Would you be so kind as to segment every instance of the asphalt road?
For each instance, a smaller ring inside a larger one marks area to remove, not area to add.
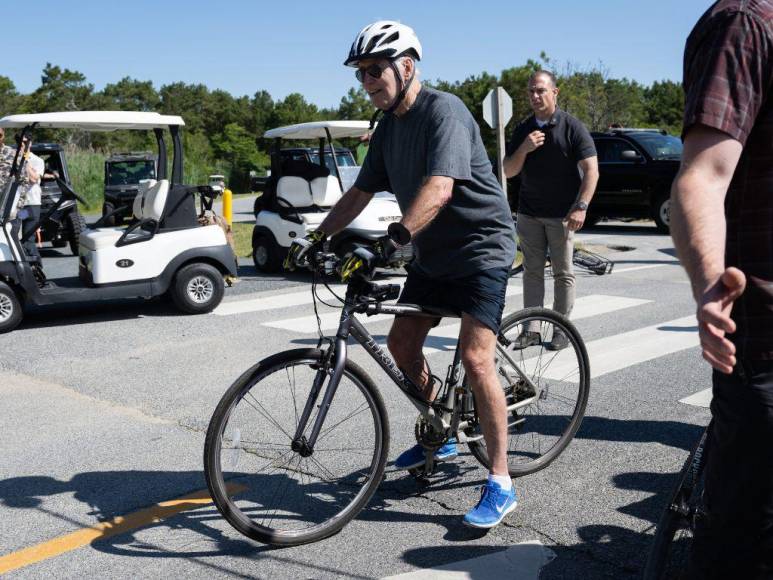
[[[317,344],[307,276],[258,276],[247,260],[240,269],[240,280],[214,314],[184,317],[163,301],[129,301],[32,311],[18,330],[0,337],[0,428],[0,573],[12,578],[109,576],[114,577],[379,578],[412,573],[404,578],[428,578],[430,570],[446,567],[433,578],[450,578],[464,570],[472,578],[535,578],[541,566],[541,578],[635,578],[642,567],[653,529],[681,463],[709,416],[703,400],[680,401],[709,387],[710,372],[700,360],[689,287],[667,236],[658,235],[652,225],[613,223],[594,228],[579,236],[584,244],[616,261],[613,274],[602,276],[578,272],[575,320],[591,353],[592,387],[585,420],[576,438],[558,460],[542,472],[516,480],[520,505],[500,526],[485,535],[461,526],[461,516],[474,504],[486,472],[464,448],[459,460],[443,464],[426,488],[390,464],[413,440],[414,410],[358,346],[351,356],[375,377],[389,409],[392,436],[387,477],[368,507],[336,536],[316,544],[277,550],[248,540],[229,526],[206,498],[202,464],[204,434],[215,405],[230,384],[252,364],[279,350]],[[50,249],[44,251],[49,276],[74,275],[75,259]],[[429,358],[435,373],[443,375],[452,353],[443,347]],[[520,278],[512,279],[508,310],[520,308]],[[366,326],[380,340],[387,334],[390,321],[373,321]]]

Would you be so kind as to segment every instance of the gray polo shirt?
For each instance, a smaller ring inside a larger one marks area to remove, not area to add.
[[[385,115],[371,138],[369,150],[355,184],[358,189],[372,193],[385,190],[394,193],[402,212],[406,213],[428,176],[446,176],[454,179],[452,198],[431,223],[414,238],[415,258],[413,266],[421,275],[442,279],[453,279],[468,276],[482,270],[511,266],[515,255],[515,234],[513,221],[506,198],[494,174],[481,139],[478,125],[462,101],[453,95],[423,87],[411,109],[400,117],[390,114]]]

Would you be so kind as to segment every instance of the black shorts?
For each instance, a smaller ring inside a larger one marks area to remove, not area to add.
[[[397,303],[413,304],[425,307],[432,307],[445,309],[460,313],[466,313],[497,333],[500,325],[504,308],[507,285],[510,273],[510,268],[495,268],[478,272],[470,276],[452,280],[428,278],[410,270],[399,299]]]

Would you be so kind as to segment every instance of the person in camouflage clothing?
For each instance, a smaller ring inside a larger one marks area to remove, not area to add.
[[[12,166],[16,153],[15,149],[5,144],[5,130],[0,126],[0,191],[4,190],[9,180]],[[29,177],[26,171],[21,175],[21,184],[28,184],[29,180]],[[20,199],[20,203],[24,201]]]

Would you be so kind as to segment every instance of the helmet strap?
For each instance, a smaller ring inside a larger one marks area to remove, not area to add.
[[[410,76],[407,82],[403,82],[402,76],[396,64],[397,59],[390,60],[390,66],[395,73],[396,79],[400,86],[400,90],[398,95],[391,107],[385,112],[392,113],[397,109],[402,102],[415,77],[415,67]]]
[[[369,130],[372,130],[379,116],[383,113],[393,113],[400,105],[404,99],[415,77],[415,68],[413,71],[409,79],[405,82],[403,81],[402,76],[396,64],[397,59],[390,60],[389,65],[393,71],[400,88],[398,95],[392,105],[386,110],[377,109],[370,120]]]

